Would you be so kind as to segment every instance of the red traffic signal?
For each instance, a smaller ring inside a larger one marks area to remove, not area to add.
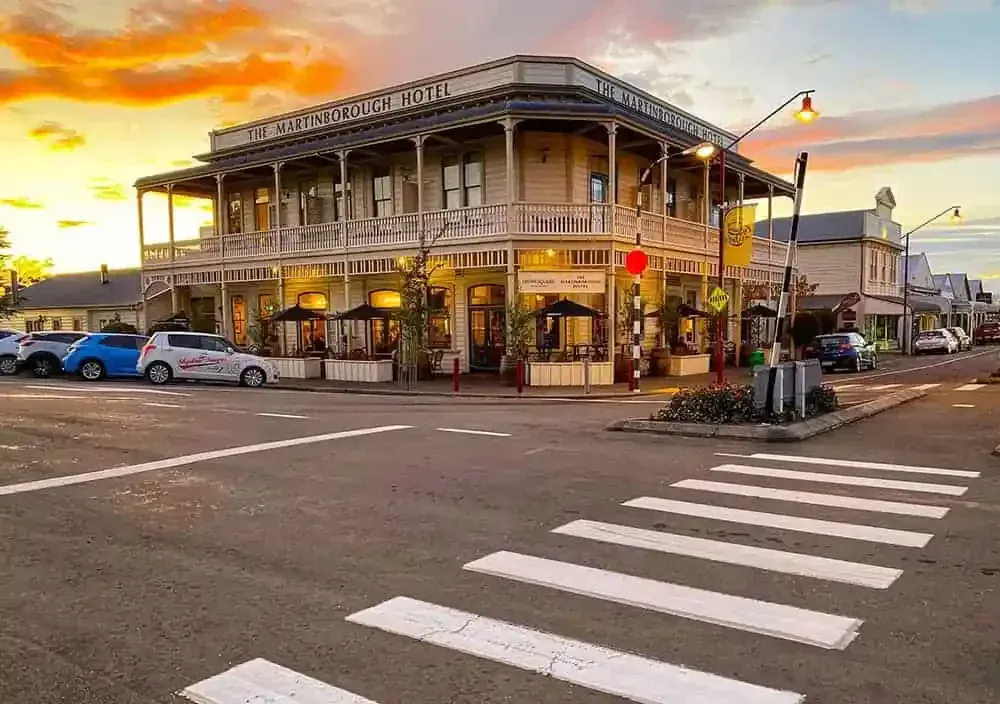
[[[637,248],[630,251],[626,257],[625,263],[628,273],[637,276],[642,274],[648,266],[648,256],[640,249]]]

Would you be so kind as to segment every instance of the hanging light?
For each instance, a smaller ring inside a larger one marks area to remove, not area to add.
[[[700,144],[682,151],[681,154],[688,156],[693,155],[702,160],[707,161],[714,157],[718,150],[717,146],[709,142],[704,142]]]
[[[949,222],[953,224],[958,224],[962,222],[962,216],[960,210],[960,206],[955,206],[953,211],[949,217]]]
[[[800,122],[806,124],[810,123],[821,115],[813,108],[811,96],[810,94],[806,94],[803,99],[801,107],[795,114],[795,118]]]

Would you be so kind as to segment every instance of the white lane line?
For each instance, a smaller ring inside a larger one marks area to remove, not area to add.
[[[845,384],[834,384],[833,387],[837,392],[858,387],[862,386],[861,384],[851,383],[847,383]]]
[[[57,477],[3,486],[0,486],[0,496],[29,492],[125,476],[223,458],[335,440],[413,428],[406,425],[391,425],[330,433],[228,448],[186,455],[143,463],[66,476]]]
[[[191,397],[190,393],[177,392],[143,388],[130,385],[124,390],[116,385],[109,385],[89,384],[83,387],[73,386],[61,384],[40,385],[24,385],[24,388],[69,391],[87,394],[91,393],[95,390],[117,390],[127,393],[134,393],[182,397]]]
[[[881,589],[887,588],[902,574],[902,570],[809,555],[711,540],[586,520],[577,520],[554,529],[553,533],[578,537],[609,543],[772,571]]]
[[[378,704],[373,701],[278,665],[261,657],[241,664],[212,677],[191,685],[180,692],[181,696],[199,704],[245,704],[249,702],[269,703],[292,702],[299,704]]]
[[[645,704],[800,704],[806,699],[799,694],[771,689],[567,638],[435,604],[400,596],[347,617],[348,621],[550,677],[606,694]]]
[[[502,551],[466,564],[463,569],[690,619],[829,649],[845,649],[857,635],[861,620],[659,581],[585,566],[510,552]]]
[[[925,547],[934,534],[884,528],[860,524],[845,523],[731,508],[713,505],[670,500],[651,497],[641,497],[625,502],[624,506],[675,514],[792,531],[909,547]]]
[[[856,380],[860,381],[907,373],[940,367],[996,353],[993,349],[978,353],[965,355],[957,355],[943,361],[925,365],[882,372],[875,374],[869,374],[859,377],[855,377]]]
[[[957,404],[952,404],[952,407],[957,408],[973,408],[976,406],[973,404],[955,403]]]
[[[742,457],[752,459],[831,466],[889,471],[968,478],[977,478],[981,476],[981,472],[975,471],[946,469],[934,467],[897,464],[815,457],[767,453],[755,453],[748,455],[741,455],[725,453],[715,453],[719,456]]]
[[[463,434],[498,437],[511,437],[512,434],[470,429],[448,428],[436,428],[437,431],[449,433]]]
[[[260,412],[253,415],[264,417],[269,417],[289,419],[308,419],[308,416],[300,415],[288,414],[276,413]]]
[[[670,485],[671,487],[733,495],[840,508],[937,519],[943,518],[949,512],[948,508],[928,505],[860,498],[839,495],[787,490],[756,486],[690,479],[686,479]]]
[[[183,406],[178,404],[161,403],[151,402],[147,402],[143,403],[144,406],[160,408],[183,408]]]
[[[929,384],[924,384],[913,387],[914,390],[929,390],[941,386],[941,383],[927,383]]]
[[[986,385],[984,384],[970,383],[956,388],[955,391],[974,391],[984,387]]]
[[[843,475],[785,470],[739,465],[720,465],[709,470],[713,471],[814,482],[899,490],[923,493],[938,493],[948,495],[959,496],[967,492],[967,487],[953,485],[935,484],[893,480],[889,480]]]
[[[903,384],[882,384],[884,385],[873,386],[868,390],[874,391],[878,391],[891,389],[900,387]]]

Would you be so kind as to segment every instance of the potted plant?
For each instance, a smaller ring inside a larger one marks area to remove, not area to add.
[[[681,296],[667,294],[663,298],[657,313],[657,317],[662,336],[663,345],[653,349],[651,355],[653,362],[652,373],[663,376],[667,375],[671,351],[675,346],[679,335]]]
[[[509,385],[515,385],[518,364],[527,365],[528,353],[536,322],[536,317],[532,311],[519,303],[513,303],[506,306],[506,324],[503,331],[505,353],[501,359],[500,373],[502,382]]]

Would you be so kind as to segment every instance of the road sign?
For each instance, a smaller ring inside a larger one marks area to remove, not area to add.
[[[719,314],[729,303],[729,296],[721,287],[716,287],[711,293],[708,298],[709,305]]]
[[[640,249],[637,248],[630,251],[626,257],[625,263],[628,273],[637,276],[643,273],[647,267],[648,261],[647,255]]]

